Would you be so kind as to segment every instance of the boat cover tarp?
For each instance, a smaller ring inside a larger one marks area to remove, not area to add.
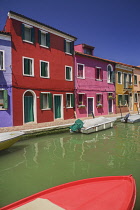
[[[116,120],[116,118],[111,117],[113,118],[100,117],[98,118],[97,118],[85,120],[82,122],[84,123],[83,126],[85,128],[97,126],[100,124],[107,123],[107,122],[111,122],[112,120],[112,122]]]
[[[83,126],[83,121],[79,119],[77,120],[76,120],[74,124],[71,126],[70,127],[71,131],[75,132],[76,131],[80,130]]]

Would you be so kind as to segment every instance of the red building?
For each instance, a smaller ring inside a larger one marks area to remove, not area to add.
[[[5,29],[6,32],[10,32],[12,37],[12,73],[13,95],[13,122],[14,126],[21,125],[25,123],[32,122],[39,123],[52,121],[56,119],[65,119],[74,118],[74,52],[74,45],[75,37],[49,26],[21,15],[14,12],[10,11],[6,22]]]

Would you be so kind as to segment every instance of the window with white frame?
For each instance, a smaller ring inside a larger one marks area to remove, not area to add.
[[[129,74],[129,85],[132,85],[132,74]]]
[[[78,96],[78,105],[80,106],[84,106],[84,98],[85,94],[83,93],[79,93]]]
[[[0,70],[4,70],[5,69],[4,64],[4,51],[0,50]]]
[[[8,91],[4,89],[5,90],[1,90],[0,88],[0,109],[8,109]]]
[[[52,94],[47,92],[41,92],[40,95],[40,108],[43,110],[51,109],[52,107]]]
[[[118,97],[118,106],[122,106],[123,104],[123,96],[119,94]]]
[[[122,84],[122,72],[118,71],[118,84]]]
[[[77,77],[83,79],[85,78],[84,65],[85,64],[77,64]]]
[[[46,47],[50,47],[50,34],[47,32],[40,30],[38,32],[38,41],[40,45]]]
[[[128,94],[125,94],[124,96],[124,100],[122,101],[124,101],[123,105],[128,106],[129,104],[129,98]]]
[[[103,95],[101,94],[96,94],[96,106],[98,107],[102,107],[103,105]]]
[[[25,41],[32,43],[34,43],[35,36],[34,27],[24,24],[22,24],[22,39]]]
[[[74,42],[68,40],[64,40],[64,51],[69,54],[73,54],[74,50]]]
[[[137,75],[134,75],[134,85],[137,85]]]
[[[137,103],[138,101],[138,94],[136,93],[134,93],[134,102]]]
[[[74,94],[70,93],[67,93],[66,96],[66,107],[69,108],[73,108],[74,106]]]
[[[34,60],[31,58],[23,57],[23,75],[30,76],[34,76]]]
[[[45,61],[40,61],[40,76],[44,78],[49,78],[49,62]]]
[[[96,67],[95,72],[96,70],[96,73],[95,76],[96,74],[95,79],[98,80],[102,80],[102,71],[101,67]]]
[[[113,68],[111,64],[110,63],[107,67],[108,77],[108,83],[113,83],[114,81],[114,73]]]
[[[65,79],[68,81],[72,81],[72,67],[68,66],[65,66]]]

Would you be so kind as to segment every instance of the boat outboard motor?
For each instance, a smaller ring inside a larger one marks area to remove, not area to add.
[[[128,113],[124,118],[125,123],[127,123],[128,119],[130,115],[130,113]]]

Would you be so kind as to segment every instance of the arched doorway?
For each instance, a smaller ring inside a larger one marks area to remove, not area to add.
[[[34,94],[34,92],[30,91],[26,91],[24,94],[24,123],[33,122],[35,121],[35,114],[34,112],[35,108],[34,97],[35,99]]]

